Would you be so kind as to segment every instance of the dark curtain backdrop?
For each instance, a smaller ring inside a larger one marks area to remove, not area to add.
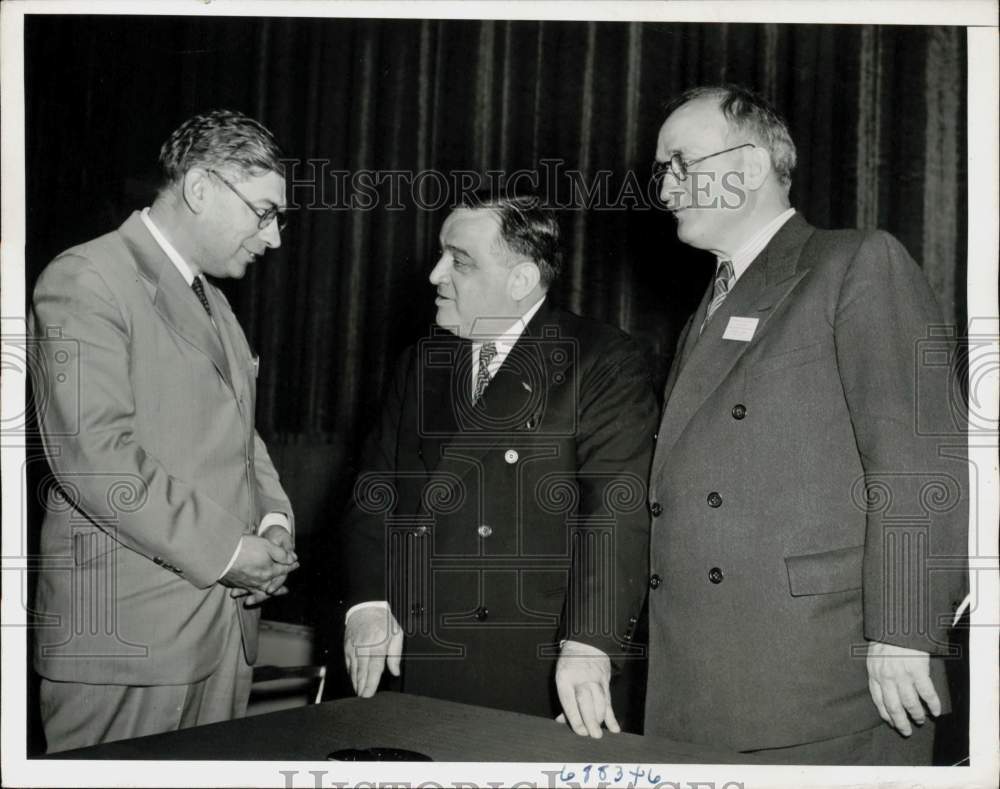
[[[313,204],[334,179],[312,177],[306,160],[326,161],[335,170],[542,171],[543,160],[559,160],[564,170],[578,170],[585,184],[608,170],[606,194],[615,196],[632,171],[645,186],[665,101],[693,84],[730,80],[750,84],[766,94],[788,118],[800,154],[792,202],[817,226],[879,226],[896,234],[925,269],[951,320],[964,325],[966,264],[965,35],[961,28],[790,25],[54,16],[26,19],[28,285],[61,249],[114,228],[153,197],[158,146],[183,119],[216,106],[242,110],[264,121],[297,160],[292,200]],[[339,596],[336,515],[350,486],[350,463],[379,403],[383,384],[397,353],[426,329],[433,316],[433,293],[426,279],[437,254],[437,233],[448,209],[419,210],[406,193],[399,209],[389,209],[386,187],[371,210],[301,209],[281,248],[256,264],[243,281],[222,283],[261,359],[258,423],[296,505],[304,563],[292,592],[269,615],[322,624],[330,618],[327,598]],[[710,278],[711,260],[678,244],[670,216],[634,205],[626,210],[561,210],[568,251],[566,273],[552,297],[576,311],[615,323],[640,338],[661,381],[679,331]]]

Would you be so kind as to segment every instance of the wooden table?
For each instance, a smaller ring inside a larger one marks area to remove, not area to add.
[[[424,754],[436,761],[494,762],[634,763],[747,763],[748,755],[652,737],[607,733],[599,740],[577,736],[565,725],[543,718],[405,694],[383,692],[370,699],[349,698],[304,707],[54,754],[51,758],[73,759],[162,760],[304,760],[324,760],[331,751],[347,748],[400,748]]]

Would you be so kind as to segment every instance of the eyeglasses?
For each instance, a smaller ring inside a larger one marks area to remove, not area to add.
[[[258,219],[258,229],[262,230],[269,226],[271,222],[277,220],[277,228],[280,233],[287,225],[287,216],[285,211],[273,205],[267,209],[260,209],[255,206],[227,179],[214,169],[208,169],[208,172],[214,175],[226,185],[233,193],[237,195],[254,214]]]
[[[688,168],[707,159],[746,147],[757,147],[752,143],[745,143],[685,162],[679,153],[673,154],[667,162],[654,161],[652,171],[653,177],[657,182],[661,181],[668,171],[679,181],[687,180]]]

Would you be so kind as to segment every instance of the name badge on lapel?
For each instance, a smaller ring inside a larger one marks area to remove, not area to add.
[[[723,335],[723,340],[731,340],[743,342],[750,342],[754,336],[759,320],[758,318],[742,317],[734,316],[730,318]]]

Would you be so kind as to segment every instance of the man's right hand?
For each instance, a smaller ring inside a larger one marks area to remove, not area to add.
[[[267,592],[275,580],[281,578],[299,566],[295,553],[262,537],[244,534],[237,556],[229,570],[220,580],[224,585],[254,592]]]
[[[362,698],[369,698],[375,694],[384,668],[387,666],[391,674],[399,677],[403,638],[402,629],[388,608],[377,606],[356,610],[349,616],[345,625],[344,650],[346,668],[350,676],[355,693]]]

